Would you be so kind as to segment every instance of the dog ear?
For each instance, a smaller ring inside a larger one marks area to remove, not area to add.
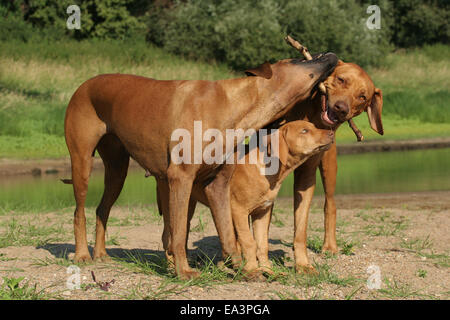
[[[378,133],[378,134],[383,135],[384,133],[381,117],[383,102],[382,92],[380,89],[376,88],[370,104],[367,108],[368,119],[372,129]]]
[[[289,150],[288,145],[286,140],[287,136],[288,127],[284,126],[279,129],[279,148],[278,152],[279,152],[278,156],[281,163],[286,166],[288,161]]]
[[[266,79],[270,79],[272,76],[273,75],[271,65],[269,62],[266,62],[261,65],[253,69],[249,69],[245,71],[246,75],[249,76],[258,76],[262,77]]]

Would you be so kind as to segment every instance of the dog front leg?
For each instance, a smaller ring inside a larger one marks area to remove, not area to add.
[[[230,180],[235,168],[234,165],[226,165],[217,175],[213,181],[204,188],[204,191],[208,201],[216,228],[218,233],[222,248],[222,253],[224,261],[228,258],[231,258],[231,261],[234,267],[238,267],[241,262],[241,258],[237,248],[237,242],[232,217],[231,209]]]
[[[179,278],[185,280],[191,279],[199,276],[199,272],[191,269],[188,263],[186,251],[189,200],[195,175],[186,172],[177,166],[171,166],[168,170],[169,202],[169,212],[170,238],[169,253],[173,254],[175,270],[176,273]]]
[[[311,158],[301,166],[295,170],[294,175],[294,227],[294,249],[295,263],[297,272],[316,273],[316,271],[310,263],[307,254],[307,234],[308,218],[310,207],[314,193],[316,182],[316,170],[320,160],[320,155]]]
[[[330,252],[334,254],[338,252],[336,237],[336,207],[334,197],[337,173],[337,156],[336,143],[334,143],[330,149],[325,152],[319,167],[324,188],[325,194],[324,217],[324,229],[325,227],[324,243],[322,248],[322,252]]]

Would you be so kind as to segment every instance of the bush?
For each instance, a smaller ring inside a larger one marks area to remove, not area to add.
[[[127,6],[133,4],[137,0],[80,0],[75,2],[80,6],[81,16],[81,30],[67,30],[66,22],[69,16],[66,11],[68,6],[74,4],[74,0],[18,0],[12,1],[4,0],[0,0],[0,11],[12,13],[16,17],[21,17],[39,31],[39,36],[57,39],[68,35],[80,38],[124,39],[138,32],[144,28],[144,24],[135,17],[130,14]],[[14,29],[14,24],[9,26]]]
[[[286,34],[290,34],[309,47],[312,52],[333,51],[346,61],[352,61],[364,66],[369,64],[376,65],[389,49],[389,28],[385,26],[380,30],[368,30],[364,24],[368,16],[363,7],[354,1],[344,3],[336,0],[320,0],[312,2],[303,1],[247,0],[191,0],[186,2],[177,2],[172,8],[155,8],[160,12],[150,16],[148,39],[172,52],[192,58],[207,60],[213,59],[225,62],[235,69],[241,69],[267,61],[271,61],[296,55],[296,53],[284,43],[283,38]],[[388,1],[379,1],[385,8],[389,7]]]
[[[29,24],[24,21],[22,16],[19,11],[8,11],[6,7],[0,6],[0,41],[4,41],[16,39],[24,42],[28,41],[33,33],[33,27]]]
[[[448,23],[450,16],[450,5],[448,1],[442,0],[438,1],[434,0],[398,0],[394,2],[394,15],[395,23],[392,27],[394,32],[393,37],[394,44],[401,47],[421,46],[425,44],[442,43],[449,43],[450,35],[450,27]]]
[[[315,1],[285,1],[283,21],[286,27],[286,32],[290,34],[308,47],[311,51],[318,52],[331,51],[337,54],[344,61],[357,63],[362,66],[377,65],[390,49],[389,42],[389,30],[388,22],[382,13],[381,29],[370,30],[366,26],[366,22],[369,16],[366,12],[367,6],[360,5],[354,1],[322,0]],[[389,11],[389,2],[379,0],[378,4],[383,12]]]
[[[381,7],[381,30],[369,30],[366,26],[368,3],[364,0],[317,0],[313,1],[293,0],[121,0],[22,0],[0,0],[0,26],[2,30],[0,40],[17,39],[28,41],[34,37],[56,39],[64,37],[133,40],[146,33],[147,40],[172,52],[194,59],[223,61],[235,69],[242,69],[264,62],[297,55],[283,40],[283,35],[290,34],[306,45],[313,52],[333,51],[344,61],[356,62],[362,66],[379,65],[385,55],[392,47],[391,43],[399,47],[421,46],[425,44],[448,43],[450,38],[450,5],[448,0],[373,0],[369,2]],[[76,2],[81,8],[81,30],[67,30],[67,7]]]
[[[239,69],[281,56],[283,49],[282,27],[278,23],[280,9],[276,2],[271,0],[256,1],[226,0],[219,3],[215,1],[194,0],[184,4],[179,1],[167,17],[165,31],[162,41],[164,48],[171,52],[184,55],[190,58],[210,60],[214,59],[223,61],[234,68]]]

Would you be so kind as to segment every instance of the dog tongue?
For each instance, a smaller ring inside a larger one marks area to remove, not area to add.
[[[326,96],[325,94],[321,94],[321,103],[323,112],[326,112]]]
[[[323,112],[322,115],[322,119],[327,123],[331,125],[334,125],[334,122],[328,117],[326,103],[326,96],[325,94],[321,94],[321,104]]]
[[[330,119],[328,116],[327,112],[324,112],[322,116],[322,119],[326,122],[331,125],[334,125],[334,122],[331,120]]]

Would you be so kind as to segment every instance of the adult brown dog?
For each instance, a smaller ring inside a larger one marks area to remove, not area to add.
[[[383,136],[383,128],[381,116],[383,103],[382,92],[379,88],[376,88],[368,74],[356,64],[339,61],[334,71],[324,82],[327,92],[327,102],[325,108],[321,110],[321,97],[317,94],[311,98],[297,104],[285,117],[288,122],[300,119],[310,121],[318,128],[331,128],[336,131],[341,124],[366,111],[372,129]],[[315,272],[307,257],[307,227],[309,211],[316,183],[316,171],[319,167],[325,192],[324,221],[325,232],[322,250],[337,254],[336,231],[336,209],[334,197],[337,172],[337,155],[336,142],[329,149],[312,157],[294,171],[294,251],[296,268],[298,272]],[[258,251],[258,260],[267,261],[267,244],[258,242],[258,247],[264,248]],[[254,225],[254,228],[261,228],[261,232],[268,232],[268,225]]]
[[[170,218],[171,241],[169,251],[174,256],[175,270],[179,278],[191,278],[199,274],[188,266],[185,247],[190,194],[194,182],[204,184],[206,193],[219,192],[223,193],[222,204],[210,202],[224,253],[237,259],[236,241],[231,216],[228,183],[230,175],[221,169],[224,163],[207,164],[202,158],[199,164],[174,163],[171,153],[178,142],[171,139],[173,132],[181,128],[193,133],[195,120],[202,121],[203,130],[218,129],[224,137],[226,129],[258,129],[283,116],[297,103],[308,98],[318,83],[330,75],[337,62],[337,57],[330,52],[312,61],[300,62],[296,59],[281,61],[272,65],[266,64],[254,72],[261,76],[217,81],[160,81],[139,76],[115,74],[98,76],[83,83],[72,96],[66,112],[65,123],[65,136],[71,159],[73,184],[76,206],[74,217],[75,249],[75,261],[86,261],[91,259],[88,249],[86,233],[85,204],[93,152],[97,149],[105,164],[105,191],[97,209],[96,236],[94,258],[98,259],[107,256],[105,248],[105,229],[111,207],[121,191],[126,176],[130,155],[147,171],[155,176],[159,187],[169,195],[167,205]],[[224,147],[224,156],[231,153]],[[234,141],[230,146],[235,147],[239,141]],[[207,143],[203,142],[201,152]],[[195,136],[191,134],[193,145]]]

